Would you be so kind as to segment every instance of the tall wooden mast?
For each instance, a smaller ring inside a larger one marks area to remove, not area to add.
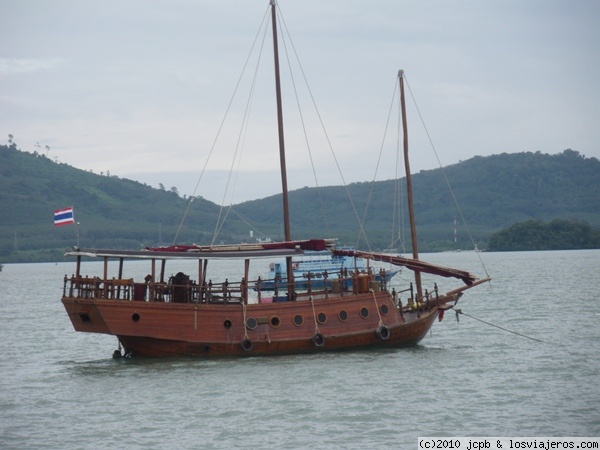
[[[272,23],[274,54],[275,82],[276,88],[277,110],[280,163],[280,167],[282,187],[283,210],[284,232],[284,237],[285,241],[291,241],[288,194],[286,161],[285,154],[285,145],[283,121],[283,115],[281,89],[278,48],[278,40],[276,10],[276,0],[270,0]],[[293,294],[293,280],[292,257],[286,257],[286,266],[288,285],[288,295],[291,301]]]
[[[400,88],[403,135],[404,159],[406,174],[407,191],[408,207],[410,226],[412,247],[413,259],[418,260],[418,249],[413,202],[412,183],[408,150],[408,136],[404,87],[404,71],[400,70],[398,73]],[[423,299],[421,278],[421,274],[417,269],[415,272],[415,282],[417,290],[417,299]]]

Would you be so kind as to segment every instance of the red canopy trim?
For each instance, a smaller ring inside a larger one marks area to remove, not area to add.
[[[248,244],[226,245],[209,246],[187,245],[178,245],[158,247],[146,247],[144,250],[156,252],[198,252],[209,251],[213,252],[224,251],[231,251],[265,250],[277,250],[288,249],[292,250],[298,248],[304,251],[322,251],[327,249],[329,241],[324,239],[311,239],[309,240],[274,242],[269,242]]]

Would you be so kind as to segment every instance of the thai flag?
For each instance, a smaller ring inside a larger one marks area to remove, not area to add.
[[[74,218],[73,207],[64,208],[59,210],[54,210],[54,226],[60,226],[74,223]]]

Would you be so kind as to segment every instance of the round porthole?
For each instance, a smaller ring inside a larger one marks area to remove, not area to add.
[[[255,329],[256,328],[258,323],[256,319],[252,317],[251,317],[246,320],[246,327],[251,330]]]
[[[301,326],[303,323],[303,317],[300,315],[295,315],[293,318],[293,323],[297,326]]]
[[[272,316],[270,319],[270,325],[274,328],[275,328],[279,327],[280,323],[280,318],[277,316]]]
[[[388,314],[389,310],[388,306],[384,304],[380,306],[380,310],[381,314],[386,315]]]
[[[347,320],[348,316],[347,312],[345,310],[341,310],[340,312],[339,310],[338,316],[339,320],[343,322]]]
[[[322,312],[317,315],[317,321],[322,324],[324,324],[327,320],[327,315],[324,313]]]
[[[135,323],[136,322],[140,320],[140,316],[137,312],[133,314],[132,315],[132,319]]]
[[[223,326],[227,329],[231,328],[232,324],[231,320],[227,319],[223,322]]]
[[[365,319],[369,316],[369,311],[367,307],[362,307],[360,310],[360,316]]]

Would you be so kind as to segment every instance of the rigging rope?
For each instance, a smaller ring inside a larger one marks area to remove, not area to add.
[[[246,305],[243,300],[241,303],[243,310],[243,315],[244,321],[243,325],[244,329],[244,336],[243,340],[245,340],[249,339],[246,322]]]
[[[475,249],[478,248],[477,247],[458,202],[451,185],[442,165],[436,149],[425,123],[405,74],[404,78],[414,105],[433,151],[450,192],[456,207],[459,213],[468,235]],[[479,260],[488,279],[490,276],[479,252],[476,252]]]
[[[173,245],[175,245],[189,211],[191,204],[195,197],[202,179],[215,148],[217,141],[218,141],[236,95],[249,62],[252,52],[260,35],[260,31],[268,17],[269,12],[269,8],[267,7],[260,26],[252,44],[251,49],[247,57],[228,104],[224,115],[219,126],[215,137],[211,146],[203,167],[187,206],[183,216],[173,240]]]
[[[360,219],[355,205],[344,177],[339,163],[334,151],[328,134],[325,127],[324,123],[309,85],[304,70],[299,62],[299,68],[301,73],[316,114],[324,134],[328,146],[332,156],[346,192],[348,198],[360,229],[360,232],[365,236],[363,225]],[[290,38],[291,46],[297,61],[300,61],[294,45]],[[282,15],[281,12],[279,15],[286,31],[288,30]],[[277,7],[279,9],[278,4]],[[288,35],[289,37],[289,30]]]
[[[228,177],[219,212],[212,240],[211,245],[215,243],[220,232],[231,209],[231,204],[221,222],[222,213],[225,208],[226,198],[234,169],[235,162],[238,161],[236,176],[234,180],[234,187],[232,191],[231,198],[233,198],[233,193],[235,190],[235,186],[237,179],[237,173],[239,173],[239,167],[241,163],[241,150],[243,150],[243,144],[245,140],[251,107],[256,85],[257,75],[262,53],[264,47],[267,31],[265,26],[261,43],[261,50],[255,66],[254,75],[252,79],[251,87],[246,104],[242,121],[236,143],[234,155],[232,159]],[[240,155],[238,158],[238,152]]]
[[[378,327],[385,326],[385,325],[382,320],[382,317],[380,312],[379,309],[375,293],[376,292],[372,289],[370,289],[370,291],[373,295],[373,297],[378,315],[379,317],[379,322]]]
[[[310,299],[313,312],[313,316],[315,324],[315,334],[320,334],[320,333],[317,320],[314,304],[314,300],[311,294]]]
[[[366,221],[369,207],[373,194],[377,175],[381,161],[386,138],[396,94],[397,83],[395,81],[387,119],[381,144],[371,185],[367,199],[362,221],[363,225]],[[366,235],[364,235],[364,230],[361,225],[361,230],[369,251],[371,251]],[[392,248],[395,242],[394,236],[394,222],[392,226],[392,242],[389,247]],[[394,210],[392,215],[393,223],[395,220],[395,213],[396,203],[394,200],[393,208]],[[358,248],[361,235],[359,235],[354,248]],[[397,176],[398,158],[395,165],[396,169],[396,174]],[[394,196],[396,195],[397,191],[395,188],[394,192]]]
[[[259,230],[253,225],[249,222],[234,209],[232,205],[229,208],[230,212],[234,214],[243,222],[250,228],[258,234],[262,236],[263,238],[268,239],[268,236],[263,233]]]
[[[458,321],[459,314],[460,315],[461,314],[483,323],[510,333],[532,340],[539,342],[544,342],[542,340],[528,336],[499,326],[485,321],[477,318],[465,313],[460,309],[455,309],[456,316]]]
[[[297,88],[292,68],[284,32],[282,31],[281,34],[284,51],[290,75],[292,85],[303,131],[305,141],[309,157],[317,191],[319,198],[319,203],[325,222],[325,226],[329,235],[332,234],[330,229],[329,220],[329,216],[322,197],[322,192],[319,184],[314,162],[303,113],[301,107]],[[297,62],[301,72],[304,76],[304,72],[298,56],[295,49],[291,36],[280,11],[277,17],[280,24],[280,29],[285,30],[289,40]],[[310,92],[305,76],[304,78],[307,88]]]

